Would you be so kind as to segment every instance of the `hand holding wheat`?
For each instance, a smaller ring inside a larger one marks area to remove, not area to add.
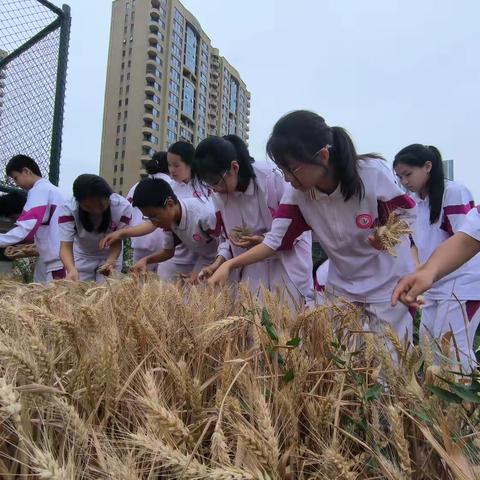
[[[372,236],[369,236],[369,242],[374,248],[388,252],[392,256],[396,257],[396,248],[401,242],[404,237],[412,233],[411,229],[405,221],[398,218],[397,214],[391,213],[388,218],[386,224],[376,228]]]

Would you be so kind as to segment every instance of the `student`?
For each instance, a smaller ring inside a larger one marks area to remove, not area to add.
[[[401,340],[412,336],[412,318],[404,304],[392,308],[389,301],[391,290],[401,276],[411,269],[410,243],[408,238],[398,246],[396,258],[381,250],[381,245],[373,236],[375,226],[385,222],[390,212],[394,212],[411,224],[415,217],[415,203],[397,185],[387,165],[377,155],[358,155],[347,132],[342,128],[328,126],[322,117],[310,111],[295,111],[284,116],[276,124],[267,145],[268,154],[281,170],[292,188],[287,188],[275,215],[271,229],[261,244],[223,264],[208,282],[212,285],[224,282],[232,270],[275,256],[277,252],[288,251],[301,233],[311,229],[330,260],[326,291],[327,298],[332,301],[338,296],[354,302],[362,308],[366,326],[382,335],[384,326],[390,325]]]
[[[163,233],[161,229],[155,229],[152,233],[139,237],[133,237],[131,243],[133,254],[133,262],[136,263],[141,259],[150,255],[158,251],[163,243]],[[149,178],[153,178],[162,179],[168,182],[172,181],[168,174],[167,152],[157,152],[152,157],[145,165],[145,170],[147,171]],[[133,208],[131,226],[136,226],[144,222],[141,211],[137,208]],[[127,195],[127,200],[132,203],[135,190],[138,185],[138,181],[130,190]],[[148,269],[151,271],[157,271],[157,265],[151,263]]]
[[[211,202],[203,202],[196,198],[177,199],[169,183],[160,179],[145,179],[140,182],[134,194],[133,201],[133,206],[140,209],[143,215],[149,219],[153,228],[164,228],[163,246],[157,252],[138,261],[133,267],[133,271],[137,273],[146,273],[148,265],[167,261],[174,257],[175,251],[182,244],[188,251],[193,253],[196,262],[191,271],[183,270],[177,272],[187,276],[192,283],[201,268],[212,263],[216,256],[218,241],[212,234],[216,224],[216,218]],[[107,246],[111,239],[115,240],[127,236],[134,236],[137,232],[142,233],[142,226],[128,228],[111,235],[105,242]]]
[[[202,270],[202,277],[208,277],[227,260],[238,256],[264,241],[264,236],[271,228],[274,213],[287,186],[279,171],[266,163],[262,164],[255,163],[243,141],[235,135],[228,135],[224,137],[210,137],[202,141],[196,149],[194,170],[196,178],[205,186],[215,192],[212,196],[218,219],[216,234],[223,236],[216,261],[209,267]],[[254,265],[249,265],[241,270],[238,280],[248,283],[253,292],[257,292],[261,285],[273,291],[280,289],[288,300],[292,295],[299,304],[313,301],[312,256],[311,233],[305,233],[294,241],[290,250],[282,252],[279,256]]]
[[[31,158],[25,155],[18,155],[11,158],[6,166],[6,174],[12,178],[17,186],[27,191],[27,199],[23,211],[18,218],[15,227],[5,234],[0,234],[0,248],[21,243],[35,243],[38,251],[40,264],[44,266],[45,270],[43,277],[46,281],[57,280],[65,277],[65,272],[59,257],[60,244],[58,226],[58,211],[64,200],[58,188],[42,177],[37,163]]]
[[[413,193],[413,197],[418,206],[418,215],[414,233],[414,240],[418,253],[420,264],[425,263],[436,248],[460,230],[466,215],[474,205],[473,196],[466,187],[456,182],[445,180],[441,155],[436,147],[414,144],[404,148],[395,156],[394,169],[403,186]],[[450,332],[454,335],[460,358],[465,369],[469,371],[471,360],[475,359],[473,348],[474,335],[480,321],[480,312],[477,308],[480,304],[480,257],[475,257],[454,272],[437,281],[425,294],[425,304],[422,311],[422,320],[420,328],[420,339],[424,340],[426,336],[440,342],[446,333]]]
[[[405,276],[399,281],[392,294],[392,305],[396,305],[399,299],[408,306],[417,308],[424,304],[418,297],[431,288],[433,284],[460,268],[480,252],[480,205],[471,210],[466,216],[464,221],[457,232],[438,246],[426,263],[416,270],[415,273]]]
[[[24,209],[27,199],[27,194],[21,190],[17,192],[13,192],[0,196],[0,216],[7,218],[14,223],[17,221]],[[43,283],[47,281],[47,274],[45,265],[38,257],[38,250],[36,253],[30,256],[37,256],[34,270],[33,279],[34,283]],[[14,246],[10,246],[5,249],[5,255],[9,258],[8,250],[16,247]]]
[[[182,140],[174,143],[168,148],[167,155],[167,159],[169,174],[172,180],[171,185],[173,192],[178,199],[186,199],[200,196],[198,192],[196,191],[192,182],[192,176],[191,169],[195,153],[195,149],[191,143]],[[175,250],[175,254],[173,258],[159,265],[157,272],[160,279],[166,281],[175,281],[180,274],[193,271],[197,262],[198,258],[194,252],[188,249],[181,243]]]
[[[105,276],[110,274],[114,270],[120,271],[122,264],[121,254],[122,248],[121,242],[113,243],[108,250],[101,249],[99,243],[105,234],[121,229],[130,224],[132,213],[132,208],[128,200],[113,192],[107,182],[100,176],[89,174],[82,174],[73,182],[73,198],[62,206],[59,219],[61,245],[60,256],[67,271],[67,280],[96,281],[102,282]]]

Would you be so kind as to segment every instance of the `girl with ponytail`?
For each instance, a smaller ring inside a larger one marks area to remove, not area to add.
[[[391,257],[373,237],[374,228],[386,221],[390,213],[394,212],[411,224],[415,217],[415,203],[400,189],[384,161],[376,154],[358,155],[349,134],[342,127],[329,127],[321,116],[309,111],[294,111],[281,118],[274,127],[267,145],[267,153],[280,169],[291,187],[286,189],[280,204],[275,213],[271,229],[261,244],[223,264],[210,280],[210,284],[222,283],[232,270],[270,257],[289,250],[302,232],[313,231],[330,261],[325,292],[327,302],[338,296],[360,305],[365,326],[383,336],[384,326],[391,326],[402,341],[411,339],[412,319],[406,306],[401,303],[392,309],[390,302],[391,291],[401,276],[412,268],[409,239],[405,239],[397,249],[397,257]]]
[[[394,158],[394,169],[404,187],[413,193],[413,197],[418,206],[418,217],[413,238],[418,251],[420,263],[424,265],[437,247],[461,230],[466,215],[474,206],[473,196],[466,187],[458,183],[444,178],[442,157],[437,147],[413,144],[401,149]],[[480,258],[475,257],[462,267],[438,281],[426,292],[420,331],[420,341],[433,340],[439,343],[449,331],[455,338],[455,342],[464,370],[469,372],[475,359],[473,345],[475,333],[480,321],[480,291],[478,287],[480,280]]]
[[[223,137],[210,137],[202,141],[196,148],[193,172],[196,182],[213,192],[212,196],[217,218],[216,234],[221,238],[217,258],[213,264],[202,270],[201,277],[208,278],[226,261],[237,257],[263,242],[265,234],[271,229],[274,211],[278,208],[283,194],[287,186],[279,171],[266,163],[255,163],[244,142],[237,135],[228,135]],[[262,285],[271,290],[280,290],[288,301],[292,296],[300,304],[313,300],[311,233],[307,232],[293,242],[292,248],[271,259],[247,266],[239,271],[238,280],[247,283],[256,294]]]

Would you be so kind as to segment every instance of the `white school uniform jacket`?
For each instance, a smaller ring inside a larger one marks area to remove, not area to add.
[[[408,238],[397,247],[397,257],[393,257],[386,252],[374,249],[368,242],[368,236],[373,233],[375,226],[385,223],[389,213],[393,211],[412,225],[416,216],[415,202],[400,189],[386,163],[377,159],[358,160],[358,170],[364,186],[365,194],[361,200],[356,195],[345,202],[339,186],[330,196],[317,190],[304,192],[290,188],[286,191],[276,212],[271,231],[267,234],[264,243],[274,250],[287,250],[292,247],[292,242],[304,231],[312,230],[330,260],[326,288],[328,293],[363,303],[380,303],[389,301],[393,290],[399,278],[413,270],[413,263],[410,253],[410,242]]]
[[[480,206],[476,206],[467,214],[459,230],[460,231],[470,236],[480,242]]]
[[[59,258],[60,244],[58,222],[59,208],[65,201],[58,188],[45,179],[41,177],[28,192],[26,203],[22,212],[16,222],[16,226],[6,233],[0,235],[0,248],[21,243],[35,243],[39,254],[39,259],[44,265],[46,272],[51,272],[64,268]]]
[[[218,254],[228,260],[233,257],[247,251],[230,243],[229,238],[230,232],[236,227],[248,228],[253,235],[264,235],[271,229],[274,213],[279,205],[287,185],[277,168],[265,163],[254,163],[255,179],[251,181],[245,192],[237,192],[225,194],[213,194],[212,197],[215,207],[217,219],[216,234],[221,236]],[[311,235],[308,231],[293,241],[291,249],[280,253],[277,257],[266,261],[279,262],[283,268],[278,269],[274,268],[270,269],[274,278],[270,278],[270,288],[275,288],[276,285],[281,286],[283,282],[282,275],[286,274],[290,281],[304,298],[313,298],[313,283],[312,272],[313,268]],[[255,264],[247,267],[250,271],[250,278],[255,277]],[[258,268],[258,272],[261,276],[262,270]]]
[[[163,230],[157,228],[156,230],[149,234],[139,237],[131,237],[131,244],[133,249],[144,250],[152,252],[160,250],[163,242]],[[133,207],[132,210],[132,220],[130,224],[131,226],[135,226],[144,223],[143,216],[139,208]],[[171,179],[167,174],[159,173],[148,176],[151,178],[164,180],[171,184]],[[138,185],[138,181],[130,190],[127,195],[127,199],[131,204],[133,201],[133,197],[135,190]]]
[[[413,238],[418,251],[420,263],[425,263],[439,245],[460,230],[466,215],[474,206],[473,196],[467,188],[459,183],[446,180],[440,216],[434,224],[430,224],[430,204],[428,196],[424,199],[417,195],[412,196],[418,205],[418,214],[415,226]],[[460,300],[480,300],[480,256],[477,255],[463,266],[435,283],[431,289],[425,293],[427,297],[433,300],[446,300],[454,298],[453,294]]]
[[[216,217],[212,202],[195,198],[187,198],[179,201],[182,214],[180,223],[172,225],[170,230],[164,230],[163,249],[172,249],[181,243],[189,252],[193,252],[197,258],[195,270],[212,263],[216,259],[218,244],[218,238],[214,237],[214,232],[216,225]]]
[[[178,199],[199,198],[203,196],[201,193],[197,192],[192,182],[187,183],[171,180],[171,186],[173,191]],[[184,245],[180,244],[175,251],[175,256],[170,261],[177,264],[186,265],[190,264],[195,265],[198,259],[197,255],[192,251],[187,249]]]
[[[70,242],[74,242],[74,254],[82,256],[106,256],[106,250],[101,250],[99,246],[100,240],[107,234],[120,229],[124,228],[130,224],[132,215],[132,208],[128,200],[118,194],[113,193],[110,197],[111,223],[107,231],[99,233],[86,231],[79,220],[79,206],[77,201],[73,198],[71,199],[61,207],[59,217],[60,237],[61,241]],[[96,223],[100,223],[100,218],[98,218]]]

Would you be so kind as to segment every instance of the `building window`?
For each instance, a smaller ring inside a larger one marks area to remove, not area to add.
[[[125,157],[125,150],[123,150],[121,156],[122,159],[126,158]]]
[[[122,145],[126,145],[126,137],[123,137],[122,141]]]
[[[117,137],[116,142],[116,146],[119,146],[119,140]]]
[[[186,37],[185,62],[185,64],[189,70],[194,74],[196,70],[196,65],[197,49],[198,41],[197,36],[194,30],[187,24]]]
[[[177,45],[173,44],[172,45],[171,50],[174,55],[179,59],[180,59],[182,55],[181,52],[180,48]]]
[[[124,49],[122,52],[122,57],[123,59],[126,55],[126,51]]]
[[[127,119],[128,115],[128,111],[124,111],[124,120]]]
[[[119,94],[122,95],[123,93],[123,87],[120,87],[119,90]]]
[[[125,133],[127,129],[127,125],[125,123],[123,126],[123,132]]]
[[[119,184],[122,185],[123,185],[123,177],[120,177]]]
[[[169,105],[168,108],[168,112],[172,117],[177,118],[178,116],[178,110],[174,107],[171,105]]]
[[[119,155],[119,154],[117,151],[115,154],[115,159],[118,159]]]
[[[182,109],[186,114],[192,118],[194,117],[194,106],[195,90],[193,84],[189,81],[185,79],[183,89],[183,96]]]
[[[172,92],[169,92],[169,100],[173,105],[178,106],[179,104],[179,97]]]
[[[179,85],[172,80],[170,80],[169,84],[169,88],[173,93],[178,94],[180,93],[180,89]]]
[[[171,68],[170,68],[170,75],[172,79],[178,83],[180,83],[180,75],[175,69]]]
[[[128,66],[130,69],[131,65],[131,60],[129,60],[128,62]]]
[[[177,8],[175,8],[174,11],[174,19],[175,19],[182,24],[183,24],[184,20],[184,18],[182,14],[181,14]]]
[[[128,72],[126,78],[128,82],[130,79],[130,72]]]
[[[168,130],[167,133],[167,139],[169,144],[176,142],[177,138],[177,137],[176,133],[170,130]]]
[[[174,43],[176,43],[181,49],[182,45],[182,38],[177,32],[173,32],[172,38],[173,42]]]
[[[232,111],[235,115],[237,111],[237,103],[238,87],[238,83],[233,79],[232,78],[230,85],[230,111]]]
[[[121,133],[120,132],[120,125],[118,125],[117,128],[117,134]]]
[[[179,60],[174,56],[172,54],[171,59],[171,65],[179,70],[181,69],[181,64]]]
[[[177,129],[178,123],[173,118],[169,117],[168,118],[167,125],[171,130],[176,131]]]
[[[121,113],[120,111],[117,115],[117,119],[118,121],[121,120]]]
[[[113,181],[113,186],[116,186],[116,178],[114,178]]]
[[[123,172],[124,172],[124,164],[121,164],[120,167],[120,171]]]
[[[129,104],[128,103],[129,99],[127,97],[125,100],[125,106]]]
[[[127,85],[125,91],[127,95],[129,92],[129,85]]]
[[[131,56],[132,52],[132,47],[130,47],[129,50],[129,56]]]
[[[183,26],[176,20],[174,20],[173,25],[173,30],[179,34],[180,35],[184,34],[183,33]]]
[[[122,62],[121,67],[122,71],[125,67],[125,63],[123,62]]]

